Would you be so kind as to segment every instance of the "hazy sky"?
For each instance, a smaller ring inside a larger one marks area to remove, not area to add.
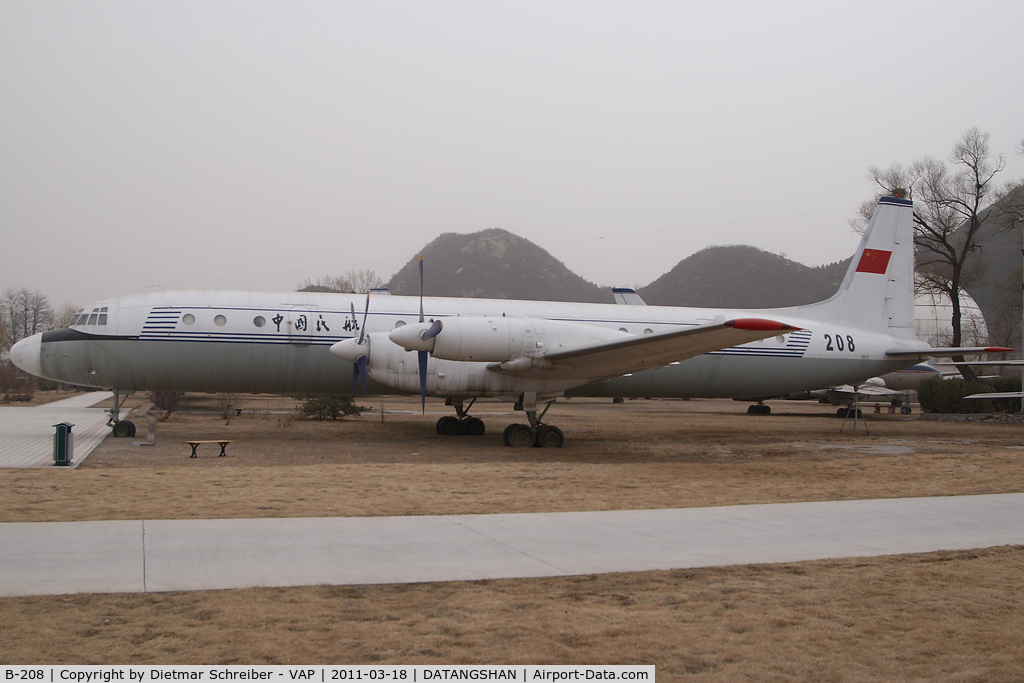
[[[992,148],[1006,156],[1005,181],[1024,176],[1024,158],[1015,151],[1024,134],[1021,36],[1024,2],[993,2],[505,2],[50,2],[5,0],[0,9],[0,288],[27,286],[45,291],[53,304],[78,303],[158,288],[293,289],[303,280],[363,267],[388,278],[438,234],[501,227],[538,243],[582,276],[603,285],[646,285],[681,259],[709,245],[747,243],[814,266],[848,257],[857,245],[847,222],[872,191],[865,169],[928,155],[945,158],[962,132],[973,125],[991,133]]]

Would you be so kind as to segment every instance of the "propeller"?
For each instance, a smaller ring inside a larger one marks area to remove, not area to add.
[[[364,393],[368,398],[368,386],[367,382],[368,374],[366,355],[367,354],[363,353],[357,356],[353,364],[351,395],[354,396],[357,384],[361,377]],[[357,344],[363,346],[365,335],[365,328],[368,312],[370,296],[367,292],[367,298],[363,321],[360,327],[360,335]],[[354,321],[355,317],[354,303],[350,303],[351,314]]]
[[[426,377],[427,373],[428,355],[427,351],[418,351],[418,365],[421,395],[421,409],[423,415],[425,413]],[[419,275],[420,285],[419,318],[420,323],[424,322],[423,298],[424,294],[424,267],[422,253],[419,256]]]

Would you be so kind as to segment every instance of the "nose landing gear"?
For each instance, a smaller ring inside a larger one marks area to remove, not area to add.
[[[114,406],[107,411],[110,416],[106,424],[112,429],[112,436],[116,438],[124,438],[133,437],[136,432],[136,427],[134,423],[130,421],[120,419],[120,413],[128,397],[134,394],[134,391],[119,391],[116,387],[113,391]]]

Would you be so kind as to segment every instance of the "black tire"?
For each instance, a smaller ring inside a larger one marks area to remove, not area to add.
[[[116,438],[127,438],[133,436],[135,431],[133,422],[127,421],[119,421],[114,424],[112,430],[112,435]]]
[[[448,415],[441,418],[436,422],[436,429],[437,433],[443,436],[453,436],[460,435],[461,433],[460,421],[456,417]]]
[[[902,414],[908,415],[912,414],[912,408],[908,405],[901,407],[900,412]]]
[[[537,431],[536,438],[536,444],[539,447],[556,448],[562,448],[564,444],[564,434],[558,427],[551,425],[544,425]]]
[[[748,406],[747,414],[762,415],[771,415],[771,407],[766,405],[755,405]]]
[[[470,436],[483,436],[485,432],[485,424],[481,419],[474,417],[465,417],[460,424],[460,430],[462,434]]]
[[[512,428],[517,425],[512,424],[512,425],[507,426],[503,432],[502,437],[502,441],[504,446],[508,447],[511,445],[509,441],[509,434]]]
[[[613,404],[620,404],[624,403],[624,399],[621,397],[614,397],[613,400]]]
[[[530,447],[534,445],[535,441],[535,434],[533,430],[529,425],[521,424],[512,424],[507,431],[507,438],[509,446],[517,448]]]

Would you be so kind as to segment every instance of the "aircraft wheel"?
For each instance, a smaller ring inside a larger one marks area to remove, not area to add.
[[[504,446],[508,447],[511,445],[509,441],[509,434],[511,430],[515,425],[514,424],[506,427],[502,435],[502,441]]]
[[[533,430],[529,425],[521,424],[513,424],[506,430],[508,446],[520,448],[533,446],[535,439],[535,435]]]
[[[613,400],[613,404],[620,404],[624,403],[624,401],[622,397],[614,397]]]
[[[437,433],[443,436],[455,436],[461,434],[460,421],[455,416],[444,416],[437,421],[436,426]]]
[[[112,428],[112,435],[117,438],[125,438],[134,436],[135,432],[135,425],[129,421],[117,421]]]
[[[747,414],[763,415],[767,415],[771,414],[771,407],[766,405],[755,405],[748,406]]]
[[[474,417],[465,417],[460,424],[460,432],[465,435],[474,436],[482,436],[485,432],[485,427],[484,423],[481,419]]]
[[[564,446],[564,437],[563,433],[558,427],[551,425],[544,425],[537,431],[536,440],[537,447],[560,448]]]
[[[900,412],[902,414],[903,414],[907,415],[912,414],[912,408],[909,406],[904,405],[906,406],[901,407]]]

